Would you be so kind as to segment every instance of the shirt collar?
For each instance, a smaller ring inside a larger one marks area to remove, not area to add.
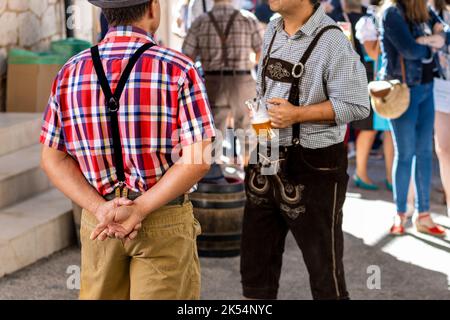
[[[110,27],[107,34],[106,35],[104,40],[107,41],[111,41],[115,38],[123,37],[139,39],[148,42],[156,43],[153,36],[151,34],[140,28],[132,26],[118,26],[114,27]]]
[[[325,12],[322,6],[318,6],[318,7],[313,14],[305,24],[296,32],[295,37],[299,37],[302,33],[308,36],[312,36],[317,29],[321,24],[322,21],[325,16]],[[275,25],[275,30],[278,32],[284,32],[284,21],[285,20],[281,19]]]

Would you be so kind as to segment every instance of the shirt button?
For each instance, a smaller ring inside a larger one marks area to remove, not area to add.
[[[288,43],[290,44],[291,43],[291,39],[288,39]]]

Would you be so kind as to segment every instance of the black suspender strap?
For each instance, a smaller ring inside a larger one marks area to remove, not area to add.
[[[268,65],[270,59],[270,55],[272,50],[273,45],[276,39],[277,33],[276,31],[275,31],[270,43],[269,47],[263,61],[262,78],[262,92],[263,96],[265,95],[266,91],[266,81],[265,76]]]
[[[304,53],[299,62],[293,66],[292,72],[293,80],[288,101],[292,104],[298,106],[300,95],[300,88],[299,88],[301,76],[303,75],[306,63],[317,45],[319,41],[322,36],[326,31],[334,29],[341,30],[339,26],[335,25],[329,25],[320,30]],[[269,47],[263,62],[262,79],[262,94],[265,95],[266,91],[266,71],[269,63],[271,51],[277,35],[277,32],[275,32],[270,43]],[[293,144],[298,145],[300,142],[300,123],[293,124]]]
[[[205,12],[206,14],[207,10],[206,0],[202,0],[203,10],[204,14]]]
[[[117,178],[122,185],[125,181],[125,177],[123,161],[122,148],[120,137],[120,132],[118,120],[118,113],[120,106],[119,102],[125,86],[136,63],[143,53],[154,45],[153,43],[147,43],[142,46],[133,54],[128,63],[120,78],[114,93],[112,93],[111,88],[108,82],[100,57],[98,46],[91,47],[91,53],[95,70],[106,101],[107,109],[110,116],[110,127],[112,136],[114,165],[116,169]]]
[[[221,29],[217,21],[212,12],[208,12],[208,15],[216,31],[220,38],[221,42],[222,56],[222,60],[224,64],[225,67],[228,67],[227,47],[226,43],[231,31],[232,26],[238,14],[240,13],[239,10],[235,10],[228,21],[224,31]]]
[[[293,81],[289,99],[291,103],[296,100],[295,105],[299,104],[298,103],[299,95],[300,94],[299,89],[300,79],[303,74],[306,63],[317,45],[320,39],[325,32],[329,30],[335,29],[342,30],[338,26],[334,25],[329,25],[331,26],[327,26],[320,30],[304,53],[298,64],[295,64],[293,68],[292,73],[294,77],[294,81]]]

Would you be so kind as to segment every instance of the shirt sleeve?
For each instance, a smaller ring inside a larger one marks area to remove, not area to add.
[[[199,51],[198,48],[198,32],[200,24],[200,22],[197,18],[193,23],[191,27],[188,31],[184,40],[182,47],[182,52],[186,55],[192,59],[195,59],[197,56]]]
[[[361,62],[360,58],[341,31],[333,39],[332,47],[337,49],[331,52],[328,60],[329,64],[326,70],[325,78],[327,86],[328,95],[335,113],[335,121],[337,125],[343,125],[353,121],[365,119],[370,115],[370,105],[368,91],[368,82],[365,68]]]
[[[180,130],[180,142],[183,147],[215,137],[216,132],[215,131],[214,123],[206,93],[206,89],[197,71],[194,67],[190,67],[184,80],[180,85],[179,94],[179,111],[178,122]]]
[[[47,106],[44,114],[41,131],[40,138],[40,143],[46,146],[56,149],[60,151],[67,152],[65,145],[65,141],[63,133],[63,129],[60,114],[60,109],[57,96],[58,79],[55,79]]]
[[[264,29],[257,19],[255,18],[251,20],[252,26],[253,26],[252,35],[252,49],[256,52],[260,52],[262,48],[263,42]]]

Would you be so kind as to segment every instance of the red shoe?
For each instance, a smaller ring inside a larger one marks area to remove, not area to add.
[[[416,219],[415,224],[416,228],[418,232],[430,235],[437,237],[441,237],[441,238],[446,236],[446,232],[444,228],[438,225],[434,225],[433,227],[428,227],[420,223],[420,219],[431,216],[429,215],[431,214],[427,214],[425,215],[421,215]]]
[[[390,230],[390,234],[396,236],[401,236],[405,234],[405,227],[404,227],[408,219],[409,218],[405,216],[401,216],[397,214],[394,219],[394,224],[391,228]]]

